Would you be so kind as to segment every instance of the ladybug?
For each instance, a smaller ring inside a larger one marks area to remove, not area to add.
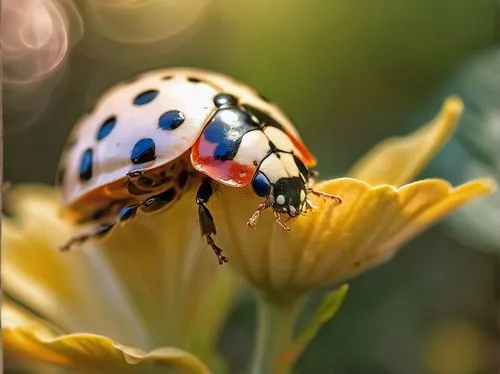
[[[282,214],[293,218],[314,208],[308,198],[309,193],[326,196],[342,202],[337,196],[324,194],[313,190],[315,159],[302,142],[295,128],[282,111],[251,88],[224,75],[192,68],[170,68],[146,72],[116,85],[103,94],[91,111],[82,117],[72,131],[63,153],[58,172],[58,183],[62,191],[63,214],[77,224],[95,224],[95,231],[72,238],[63,246],[63,250],[91,239],[105,236],[119,223],[132,219],[139,210],[147,213],[169,208],[192,186],[197,188],[196,201],[201,232],[215,253],[220,264],[228,261],[213,239],[217,227],[206,204],[219,184],[239,188],[251,185],[255,194],[264,199],[248,221],[248,227],[255,228],[259,213],[268,208],[273,210],[278,224],[285,230],[290,229],[281,219]]]

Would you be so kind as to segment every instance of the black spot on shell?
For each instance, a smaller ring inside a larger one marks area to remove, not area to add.
[[[116,118],[115,116],[111,116],[104,121],[98,130],[96,137],[97,140],[99,141],[103,139],[109,135],[115,126],[116,124]]]
[[[156,159],[155,149],[155,145],[154,141],[150,138],[143,138],[136,143],[133,148],[131,154],[131,159],[132,163],[136,164],[140,164],[152,161]]]
[[[225,93],[220,93],[215,96],[213,100],[215,105],[219,108],[223,106],[236,106],[238,102],[238,99],[233,95]]]
[[[85,150],[81,157],[80,161],[79,170],[79,174],[80,180],[84,181],[88,181],[92,178],[93,160],[93,151],[91,148],[87,148],[89,149]]]
[[[159,92],[158,90],[148,90],[141,93],[134,98],[133,103],[133,104],[138,106],[147,104],[156,98]]]
[[[171,75],[166,76],[162,77],[162,80],[169,80],[173,78],[173,76]]]
[[[190,82],[194,83],[198,83],[202,82],[202,80],[198,78],[194,77],[187,77],[187,80]]]
[[[171,110],[162,114],[159,119],[158,125],[161,129],[166,130],[174,130],[177,128],[184,122],[185,118],[183,113],[177,110]]]

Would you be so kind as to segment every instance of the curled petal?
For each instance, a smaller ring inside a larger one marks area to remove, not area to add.
[[[57,335],[50,326],[30,314],[9,303],[5,303],[2,310],[3,329],[3,347],[7,352],[27,360],[33,360],[49,364],[61,365],[94,372],[117,373],[164,373],[167,368],[177,373],[210,373],[206,366],[194,356],[177,348],[165,347],[158,348],[149,352],[145,352],[137,348],[122,345],[104,336],[82,333],[62,335]]]
[[[277,226],[270,211],[264,212],[255,231],[245,227],[247,217],[241,212],[251,213],[260,201],[249,196],[242,200],[243,191],[228,189],[223,192],[225,199],[218,199],[214,210],[218,221],[218,240],[229,256],[232,264],[254,286],[276,297],[284,298],[291,297],[325,285],[343,280],[384,261],[415,235],[469,201],[492,192],[494,185],[490,180],[476,180],[455,188],[442,180],[424,180],[398,188],[387,185],[373,186],[363,181],[349,178],[341,178],[317,184],[316,189],[341,196],[343,201],[341,205],[328,199],[312,197],[316,211],[290,221],[291,231],[285,232]]]
[[[355,164],[346,175],[363,180],[373,185],[388,184],[400,186],[409,181],[418,174],[434,155],[449,139],[455,128],[463,110],[463,102],[458,98],[454,97],[446,100],[440,112],[435,119],[410,135],[385,139],[374,147]]]

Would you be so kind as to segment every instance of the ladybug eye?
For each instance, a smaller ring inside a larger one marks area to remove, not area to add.
[[[260,171],[254,176],[254,177],[252,181],[252,186],[254,191],[258,196],[262,197],[266,197],[269,195],[271,186],[270,182],[268,180],[264,174]]]

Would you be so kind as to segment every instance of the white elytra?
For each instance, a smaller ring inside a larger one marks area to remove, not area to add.
[[[167,80],[161,79],[168,74],[147,74],[134,82],[116,86],[104,94],[93,112],[84,117],[77,125],[71,136],[78,141],[63,160],[66,181],[63,185],[64,203],[68,204],[89,191],[124,177],[133,165],[130,158],[132,149],[139,139],[150,138],[155,142],[156,159],[147,165],[149,169],[166,163],[178,157],[191,147],[202,132],[204,124],[214,110],[213,97],[219,91],[207,84],[186,84],[185,76],[177,75]],[[184,122],[174,131],[164,130],[158,127],[159,116],[170,110],[178,110],[184,114]],[[79,165],[82,153],[89,148],[93,150],[92,177],[89,181],[79,181]],[[100,141],[96,141],[96,135],[103,122],[111,116],[116,116],[116,125],[107,137]],[[135,96],[152,89],[160,91],[155,99],[144,105],[133,105]]]

